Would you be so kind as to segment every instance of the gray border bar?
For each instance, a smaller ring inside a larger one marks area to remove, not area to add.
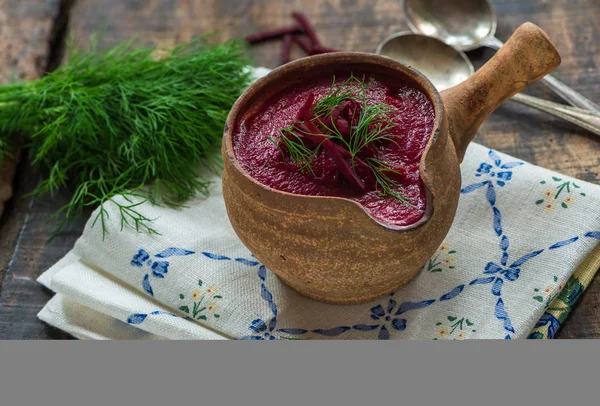
[[[231,406],[252,404],[289,406],[296,405],[464,405],[597,405],[599,400],[585,401],[585,396],[597,393],[599,385],[600,341],[521,341],[511,342],[493,341],[441,342],[414,341],[394,342],[351,341],[277,342],[51,342],[0,342],[0,404],[9,406],[54,405],[68,406],[73,405],[224,405]]]

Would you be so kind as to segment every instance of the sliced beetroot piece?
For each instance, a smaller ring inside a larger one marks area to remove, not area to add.
[[[281,57],[281,63],[282,65],[288,63],[290,60],[290,56],[292,41],[292,34],[285,34],[283,38],[282,52]]]
[[[371,168],[365,163],[359,163],[359,158],[355,158],[355,171],[357,174],[363,181],[367,190],[372,190],[376,189],[377,184],[377,180]]]
[[[307,17],[302,13],[297,11],[292,13],[292,16],[303,29],[306,34],[309,38],[311,42],[312,46],[312,51],[317,47],[321,47],[321,44],[312,25],[310,23]]]
[[[296,126],[301,130],[305,132],[304,136],[308,139],[315,141],[320,141],[322,146],[328,154],[334,161],[340,172],[352,185],[362,191],[365,189],[365,184],[355,172],[349,161],[350,159],[349,152],[329,139],[317,128],[313,122],[309,121],[305,121],[305,122]]]
[[[304,137],[310,140],[318,145],[327,142],[332,143],[328,139],[327,134],[318,129],[314,123],[310,120],[306,120],[301,123],[296,125],[296,126],[302,133]]]
[[[250,35],[245,38],[245,41],[251,44],[277,39],[282,37],[288,34],[294,34],[301,33],[303,29],[299,24],[295,24],[291,26],[282,27],[270,30],[263,31]]]
[[[352,127],[357,125],[360,117],[360,113],[362,112],[362,104],[355,100],[347,100],[344,104],[343,108],[340,113],[340,114],[349,124]]]
[[[334,108],[329,116],[321,120],[320,120],[323,126],[328,128],[332,128],[333,124],[337,118],[341,115],[343,111],[349,107],[351,101],[345,101],[339,105]]]
[[[297,36],[293,36],[292,39],[293,42],[300,46],[305,53],[310,54],[313,48],[309,40],[306,40],[308,39]]]
[[[336,163],[336,164],[346,179],[361,190],[364,190],[365,186],[361,178],[356,172],[356,168],[362,168],[365,170],[370,170],[369,166],[361,159],[356,155],[353,160],[350,152],[346,149],[330,140],[323,143],[324,148],[332,157]],[[354,167],[352,164],[353,161]]]
[[[317,129],[310,128],[305,124],[310,123],[310,121],[306,121],[301,123],[296,124],[295,126],[298,130],[298,135],[304,140],[306,144],[312,147],[316,147],[328,138],[323,134],[323,136],[317,135],[322,133]]]
[[[319,118],[319,123],[321,127],[323,127],[325,132],[329,133],[328,129],[332,128],[332,121],[331,116],[327,116],[329,117],[323,119]]]
[[[336,120],[342,113],[348,109],[348,107],[352,105],[352,101],[351,100],[347,100],[335,107],[332,111],[331,116],[333,120]]]
[[[314,117],[311,112],[312,107],[315,99],[314,93],[310,93],[302,106],[299,111],[296,118],[299,121],[312,119]]]
[[[350,164],[346,159],[341,151],[346,151],[341,147],[328,140],[322,144],[335,163],[337,167],[340,172],[352,186],[356,188],[361,191],[365,191],[365,184],[361,178],[357,174]]]
[[[344,136],[349,136],[350,134],[350,126],[347,120],[341,117],[338,117],[335,122],[336,127],[339,132]]]
[[[353,160],[355,170],[360,170],[358,169],[365,170],[371,170],[370,166],[360,157],[359,156],[355,156]],[[349,152],[348,153],[346,150],[348,159],[352,161],[352,159]]]

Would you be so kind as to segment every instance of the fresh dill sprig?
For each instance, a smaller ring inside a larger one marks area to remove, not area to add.
[[[32,194],[54,194],[60,188],[69,187],[75,191],[68,204],[59,211],[62,225],[82,214],[83,207],[101,205],[96,221],[106,234],[108,212],[103,205],[115,203],[121,216],[121,226],[156,233],[148,224],[150,220],[136,210],[140,203],[117,203],[116,196],[141,197],[145,200],[177,207],[197,193],[207,194],[209,182],[199,175],[199,168],[206,167],[215,172],[220,166],[216,152],[221,142],[222,131],[229,109],[250,81],[247,61],[244,57],[241,43],[233,41],[218,45],[210,45],[204,36],[162,52],[163,56],[157,59],[157,47],[134,46],[134,40],[102,51],[94,43],[90,50],[78,50],[71,43],[66,64],[39,80],[0,87],[0,133],[7,135],[19,132],[31,134],[30,153],[35,164],[47,170],[46,176]],[[8,151],[7,138],[0,138],[0,157]]]
[[[356,126],[350,134],[349,146],[349,150],[353,158],[366,147],[371,144],[385,140],[395,142],[393,134],[389,134],[389,130],[396,127],[389,115],[391,114],[391,108],[385,104],[367,105],[365,100]]]
[[[280,129],[280,139],[270,138],[280,149],[281,154],[285,156],[282,145],[288,153],[290,158],[297,164],[301,172],[309,171],[314,174],[311,164],[319,149],[306,146],[303,136],[318,136],[323,137],[323,141],[328,140],[335,141],[345,149],[350,157],[351,165],[354,171],[359,155],[364,149],[375,143],[383,141],[396,142],[399,135],[391,134],[391,130],[396,127],[391,115],[393,111],[391,107],[384,103],[373,103],[368,99],[366,91],[371,83],[356,77],[352,74],[349,78],[336,87],[335,78],[327,94],[314,104],[310,111],[314,117],[308,120],[325,132],[318,134],[314,134],[306,131],[306,120],[295,123],[288,127]],[[401,185],[390,177],[389,173],[399,173],[383,161],[373,157],[367,157],[363,163],[367,165],[373,173],[376,183],[381,195],[390,195],[408,206],[417,208],[408,203],[411,199],[400,193]],[[335,109],[344,103],[353,101],[361,108],[355,121],[356,108],[353,112],[352,116],[348,117],[349,133],[345,135],[338,126],[332,116]]]
[[[318,153],[318,148],[311,149],[311,148],[307,146],[294,130],[294,126],[290,126],[285,128],[280,129],[280,138],[278,139],[271,137],[268,139],[272,142],[279,148],[282,155],[284,154],[283,150],[280,145],[280,141],[287,151],[291,160],[297,164],[301,172],[305,172],[308,171],[314,175],[314,171],[311,164]]]
[[[364,77],[360,79],[351,74],[350,78],[341,83],[339,87],[335,88],[335,76],[332,85],[327,95],[320,99],[310,111],[318,117],[320,124],[331,133],[331,138],[336,139],[348,149],[353,159],[365,147],[376,142],[386,140],[395,142],[394,135],[388,133],[395,125],[391,117],[392,110],[390,106],[384,103],[371,104],[366,94],[366,90],[370,85],[372,81],[365,81]],[[322,120],[330,116],[335,108],[345,102],[351,100],[360,103],[361,109],[356,126],[352,129],[348,140],[341,133],[333,121],[330,126],[325,125]]]
[[[332,84],[327,94],[312,107],[311,111],[315,116],[325,118],[330,115],[334,108],[346,101],[354,99],[356,96],[357,90],[360,90],[363,85],[358,78],[351,74],[352,75],[337,87],[335,84],[336,80],[334,75]]]
[[[399,183],[392,179],[387,173],[394,173],[398,174],[399,172],[387,164],[380,160],[375,158],[367,158],[366,161],[367,165],[371,168],[376,179],[377,185],[381,188],[380,195],[384,196],[389,195],[393,197],[410,207],[417,209],[419,209],[408,202],[413,199],[407,197],[398,191],[400,187]]]

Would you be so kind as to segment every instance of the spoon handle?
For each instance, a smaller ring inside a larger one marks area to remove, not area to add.
[[[484,39],[481,43],[482,46],[486,46],[493,49],[497,51],[504,45],[503,42],[494,36],[488,36],[488,37]]]
[[[513,96],[510,100],[532,107],[568,121],[581,127],[595,134],[600,136],[600,114],[588,111],[588,110],[563,105],[534,97],[520,93]]]
[[[600,113],[600,106],[585,97],[576,91],[550,75],[547,75],[540,81],[554,92],[560,96],[571,105],[577,107],[598,113]]]
[[[547,75],[541,79],[541,82],[551,90],[573,106],[595,112],[600,114],[600,106],[560,81],[550,75]],[[498,38],[491,36],[485,39],[482,43],[482,45],[498,50],[504,45]]]

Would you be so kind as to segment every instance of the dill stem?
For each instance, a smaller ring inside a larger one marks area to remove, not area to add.
[[[14,92],[16,88],[17,89],[22,89],[28,87],[30,87],[34,85],[36,81],[31,81],[33,82],[21,83],[16,83],[4,85],[0,86],[0,93],[7,93]]]
[[[19,101],[14,100],[12,101],[4,101],[0,100],[0,109],[3,107],[12,107],[19,104]]]

